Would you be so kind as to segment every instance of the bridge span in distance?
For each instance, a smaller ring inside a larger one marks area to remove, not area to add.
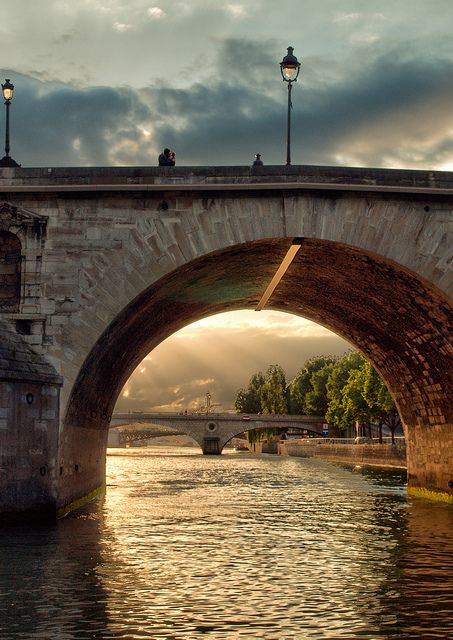
[[[319,416],[242,414],[224,413],[198,413],[194,414],[161,412],[155,413],[127,412],[113,414],[110,424],[110,428],[117,426],[132,424],[157,425],[173,428],[175,432],[189,436],[199,444],[204,454],[209,455],[217,455],[221,453],[225,445],[233,438],[246,431],[254,429],[274,429],[307,431],[322,436],[324,418]]]

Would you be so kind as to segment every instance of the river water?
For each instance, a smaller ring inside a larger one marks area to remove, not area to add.
[[[2,525],[0,532],[0,638],[9,640],[142,639],[189,640],[193,638],[287,640],[358,638],[372,640],[453,638],[453,507],[407,498],[403,477],[398,471],[389,472],[349,468],[317,460],[256,455],[230,452],[218,457],[203,457],[196,449],[117,449],[108,456],[108,489],[106,498],[52,525]]]

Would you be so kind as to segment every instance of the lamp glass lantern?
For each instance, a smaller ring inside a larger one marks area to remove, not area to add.
[[[288,52],[280,64],[281,72],[283,80],[290,83],[296,81],[299,74],[300,68],[300,64],[297,59],[293,52],[293,47],[288,47],[287,50]]]
[[[2,89],[4,100],[10,102],[8,101],[12,100],[14,90],[14,86],[10,81],[9,79],[6,79],[4,84],[2,84]]]

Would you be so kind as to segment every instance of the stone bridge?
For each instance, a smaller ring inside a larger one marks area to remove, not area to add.
[[[199,444],[204,454],[220,454],[226,444],[234,437],[246,431],[254,429],[298,429],[322,435],[323,431],[323,418],[316,416],[278,415],[239,415],[227,413],[191,414],[181,414],[169,413],[119,413],[113,414],[110,425],[115,426],[125,424],[138,423],[168,426],[189,436]]]
[[[266,308],[298,314],[328,327],[360,349],[382,374],[398,406],[408,444],[408,478],[410,492],[453,500],[452,263],[453,173],[295,166],[291,167],[99,168],[3,168],[0,176],[0,511],[66,512],[103,491],[105,479],[105,452],[108,428],[117,397],[134,368],[161,341],[188,323],[223,311]]]

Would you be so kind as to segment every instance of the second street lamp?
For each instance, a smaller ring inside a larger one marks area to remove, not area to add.
[[[297,59],[293,54],[293,47],[287,47],[287,55],[285,56],[280,64],[281,72],[283,80],[288,83],[288,101],[287,124],[287,145],[286,164],[290,166],[291,162],[290,134],[291,132],[291,112],[292,106],[291,97],[292,83],[297,81],[300,69],[300,64]]]
[[[9,136],[9,111],[10,105],[13,95],[14,90],[14,86],[9,79],[6,79],[4,84],[1,85],[6,108],[6,119],[5,142],[5,155],[0,161],[0,167],[19,167],[20,165],[10,157],[9,153],[10,149]]]

